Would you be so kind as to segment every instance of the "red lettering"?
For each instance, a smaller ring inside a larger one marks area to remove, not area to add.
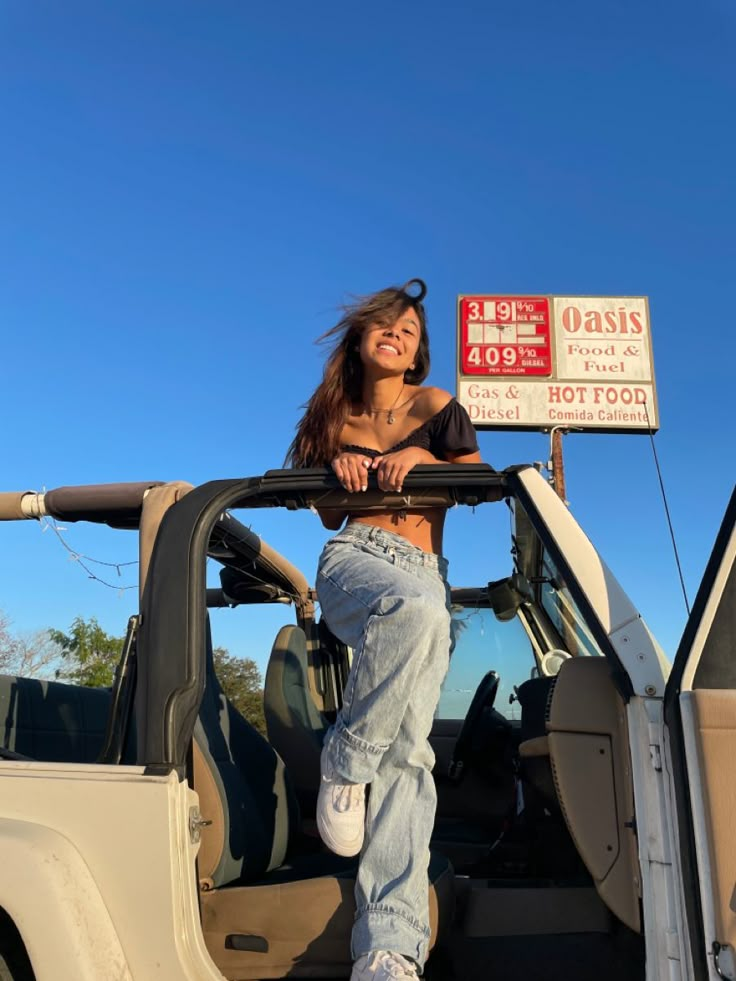
[[[608,333],[616,333],[618,325],[615,312],[611,311],[605,311],[604,317],[607,326],[605,332]]]
[[[595,386],[593,389],[593,401],[596,405],[600,404],[603,399],[610,405],[615,405],[619,403],[627,406],[634,404],[640,405],[646,403],[646,391],[641,388],[631,388],[626,386],[616,387],[609,387]]]
[[[562,313],[562,319],[563,325],[568,332],[573,333],[577,332],[580,329],[582,321],[580,311],[574,306],[567,306]]]
[[[588,334],[619,334],[623,336],[631,334],[641,335],[644,330],[641,313],[637,311],[628,311],[625,306],[620,306],[615,310],[607,310],[602,312],[594,309],[590,310],[583,310],[572,304],[564,308],[561,315],[563,326],[568,333],[576,333],[582,329]]]
[[[585,396],[586,391],[584,386],[548,386],[548,401],[551,403],[559,403],[563,402],[569,404],[576,402],[584,404],[586,400]]]

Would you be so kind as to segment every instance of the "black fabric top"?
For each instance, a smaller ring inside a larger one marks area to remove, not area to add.
[[[478,451],[478,445],[476,432],[465,409],[453,397],[444,407],[411,432],[402,440],[384,451],[352,444],[342,444],[342,451],[361,453],[371,457],[379,456],[416,446],[427,450],[439,459],[446,459],[448,453],[455,455],[469,454]]]

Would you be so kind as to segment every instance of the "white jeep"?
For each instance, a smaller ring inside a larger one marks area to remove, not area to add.
[[[137,530],[140,541],[140,607],[129,623],[123,655],[112,691],[14,677],[0,677],[0,980],[92,981],[349,977],[355,860],[338,859],[321,847],[313,823],[321,739],[339,705],[351,654],[316,617],[314,592],[301,572],[239,521],[233,512],[249,508],[295,509],[349,505],[349,497],[326,470],[292,470],[201,485],[145,483],[62,488],[42,494],[0,493],[0,518],[92,521]],[[562,502],[532,466],[497,473],[485,465],[416,467],[400,495],[369,490],[360,508],[453,505],[511,509],[510,568],[502,581],[452,584],[457,644],[433,729],[438,807],[428,878],[434,949],[426,971],[431,978],[568,980],[736,978],[736,858],[731,825],[736,808],[735,499],[731,502],[680,650],[670,666],[632,604]],[[214,672],[208,608],[230,606],[243,618],[244,637],[254,606],[266,603],[292,611],[274,641],[265,681],[266,740],[227,702]],[[207,588],[206,562],[221,566],[220,588]]]

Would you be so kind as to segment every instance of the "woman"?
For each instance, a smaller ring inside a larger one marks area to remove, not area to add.
[[[447,564],[441,553],[445,509],[366,511],[320,511],[322,522],[332,530],[345,526],[325,547],[318,567],[317,590],[322,613],[332,632],[355,652],[340,711],[324,742],[317,822],[323,840],[337,855],[361,854],[356,886],[357,913],[352,936],[354,963],[351,981],[415,979],[427,956],[429,935],[427,866],[437,797],[431,772],[434,758],[428,739],[450,653],[450,609]],[[347,309],[341,321],[323,337],[336,341],[325,368],[323,380],[308,403],[288,456],[294,466],[331,466],[346,491],[366,492],[371,471],[383,491],[401,491],[405,475],[417,464],[481,462],[475,432],[464,409],[445,391],[421,384],[428,375],[430,359],[424,307],[425,283],[415,278],[402,287],[388,287]]]

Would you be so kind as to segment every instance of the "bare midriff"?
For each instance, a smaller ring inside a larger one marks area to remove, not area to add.
[[[347,518],[348,523],[357,522],[381,528],[404,537],[413,545],[429,553],[441,554],[446,508],[437,507],[425,509],[394,510],[383,512],[368,511],[364,512],[358,511],[348,513]]]

